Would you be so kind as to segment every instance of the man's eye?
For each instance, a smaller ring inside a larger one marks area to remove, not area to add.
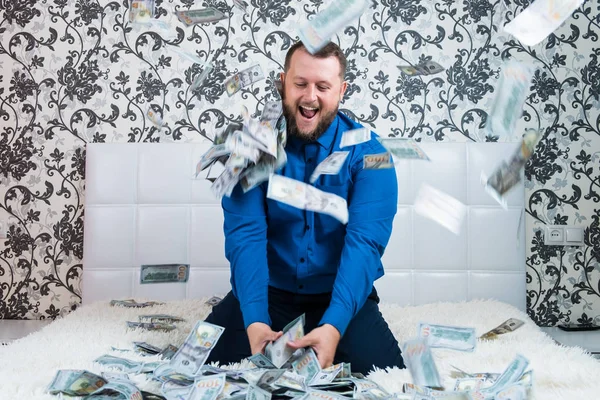
[[[328,87],[322,86],[318,86],[318,89],[322,91],[325,91],[329,89]]]
[[[296,86],[299,87],[304,87],[307,85],[303,83],[296,83]]]

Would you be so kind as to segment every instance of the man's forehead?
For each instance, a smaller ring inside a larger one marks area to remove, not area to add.
[[[303,49],[298,49],[292,56],[288,73],[291,77],[310,80],[330,80],[340,76],[341,66],[338,59],[334,55],[324,58],[315,57]]]

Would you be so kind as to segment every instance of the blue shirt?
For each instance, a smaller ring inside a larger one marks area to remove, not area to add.
[[[332,293],[331,301],[319,324],[332,324],[343,335],[349,323],[362,307],[371,291],[375,280],[383,275],[382,256],[391,234],[393,219],[396,213],[398,190],[395,169],[363,170],[363,155],[386,152],[385,148],[376,140],[377,135],[373,133],[370,141],[357,145],[340,149],[340,142],[344,131],[363,127],[339,112],[327,131],[316,141],[308,143],[289,136],[286,147],[287,164],[277,173],[307,183],[316,166],[334,151],[350,151],[339,175],[321,175],[314,184],[318,189],[338,195],[347,200],[349,212],[348,224],[344,225],[329,215],[303,210],[266,198],[268,181],[244,194],[238,184],[230,197],[223,197],[225,248],[226,257],[230,261],[232,292],[239,300],[246,327],[255,322],[271,323],[268,311],[268,286],[303,294]]]

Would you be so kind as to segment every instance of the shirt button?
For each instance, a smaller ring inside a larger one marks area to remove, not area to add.
[[[305,262],[305,259],[304,258],[300,258],[300,262],[303,263]]]

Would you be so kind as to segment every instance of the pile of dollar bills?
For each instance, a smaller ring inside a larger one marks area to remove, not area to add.
[[[433,399],[441,397],[445,399],[527,399],[530,395],[533,375],[525,358],[519,355],[502,373],[468,373],[456,367],[451,371],[452,386],[444,388],[434,360],[432,349],[441,348],[473,352],[478,340],[494,340],[497,336],[511,332],[523,325],[522,321],[512,318],[477,338],[473,328],[467,328],[420,323],[417,330],[418,336],[402,344],[403,358],[414,382],[404,384],[402,392],[390,393],[376,383],[359,373],[353,372],[350,363],[339,363],[323,369],[314,351],[310,348],[295,350],[286,344],[304,337],[305,316],[301,315],[284,327],[282,336],[266,346],[264,352],[251,356],[236,369],[205,364],[211,352],[225,328],[199,320],[179,347],[170,344],[163,349],[146,342],[133,342],[131,349],[112,348],[112,352],[151,356],[153,361],[134,361],[123,357],[106,354],[93,360],[103,372],[99,375],[83,370],[59,370],[47,388],[47,393],[65,396],[76,396],[86,399],[142,399],[215,400],[226,399],[249,400],[290,399],[294,398],[322,400],[365,399]],[[177,316],[147,313],[138,317],[143,325],[126,324],[129,328],[163,332],[161,324],[172,324],[174,328],[185,319]],[[138,303],[130,299],[112,301],[111,305],[131,308],[150,307],[158,303],[154,302]],[[221,299],[214,296],[206,302],[210,305],[217,305]],[[151,392],[138,389],[142,386],[158,388]]]

